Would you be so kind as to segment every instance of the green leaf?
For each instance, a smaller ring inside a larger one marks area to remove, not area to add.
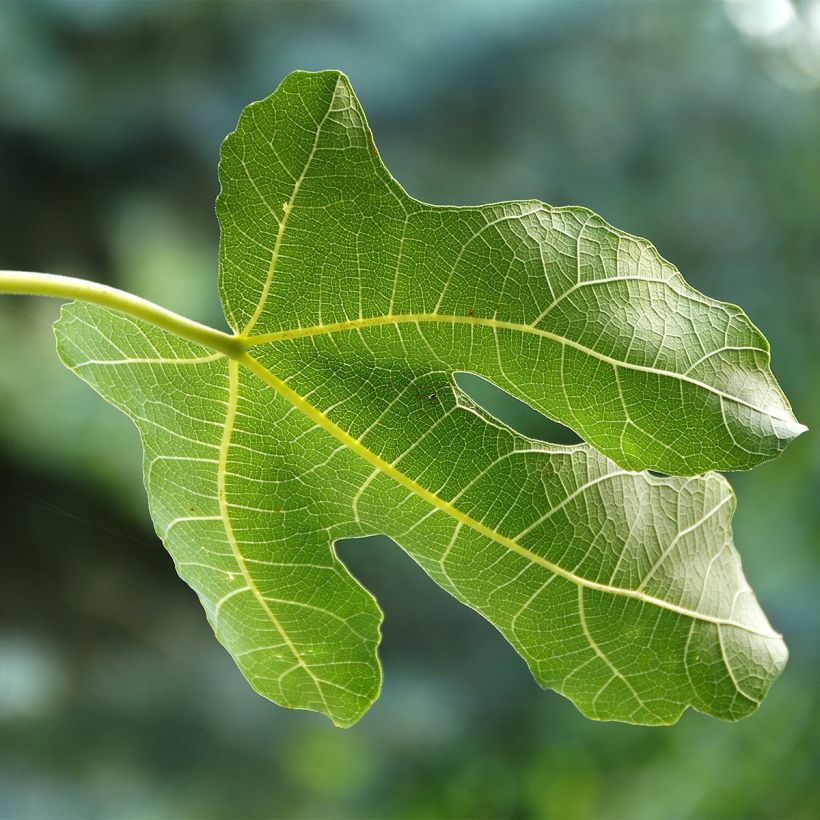
[[[435,207],[411,199],[385,170],[348,80],[336,72],[296,72],[267,100],[249,106],[224,144],[220,166],[220,293],[238,348],[232,358],[133,317],[85,304],[68,305],[56,327],[62,361],[138,424],[145,452],[145,478],[152,518],[181,575],[198,593],[214,630],[254,688],[281,705],[320,711],[342,726],[355,722],[379,694],[379,607],[336,558],[336,539],[384,532],[405,549],[438,584],[496,625],[529,665],[538,682],[568,696],[590,717],[653,724],[673,723],[687,706],[730,720],[754,710],[786,661],[786,647],[764,617],[742,574],[729,527],[735,496],[719,475],[660,478],[640,469],[694,476],[706,470],[746,468],[775,455],[802,429],[769,371],[767,342],[738,308],[711,300],[691,289],[649,243],[615,230],[589,211],[520,201],[473,208]],[[452,378],[457,371],[475,372],[580,433],[589,444],[568,447],[535,442],[503,426],[474,405]]]
[[[549,416],[576,430],[585,440],[624,467],[690,476],[711,469],[745,469],[776,455],[802,428],[768,369],[769,344],[738,307],[710,300],[690,287],[647,241],[617,231],[585,208],[554,208],[537,201],[501,203],[477,208],[434,207],[409,198],[380,162],[363,114],[346,79],[335,72],[292,74],[269,99],[249,106],[223,147],[220,169],[222,190],[216,205],[221,227],[220,292],[231,327],[262,340],[291,341],[291,348],[380,345],[379,354],[424,368],[476,371]]]

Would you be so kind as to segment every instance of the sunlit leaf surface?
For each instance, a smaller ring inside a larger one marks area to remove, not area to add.
[[[406,550],[438,584],[492,622],[526,660],[538,682],[568,696],[590,717],[654,724],[673,723],[687,706],[731,720],[753,711],[786,661],[785,645],[768,624],[742,574],[729,527],[735,499],[726,480],[706,470],[747,468],[774,456],[802,429],[768,369],[768,343],[740,310],[692,290],[648,242],[617,231],[587,210],[522,201],[467,208],[428,206],[409,197],[383,167],[358,102],[342,74],[297,72],[266,100],[249,106],[224,145],[220,167],[220,288],[225,314],[246,349],[233,359],[121,314],[80,303],[66,307],[56,330],[65,364],[136,421],[145,447],[145,479],[154,523],[184,579],[195,589],[218,636],[255,689],[283,706],[318,710],[340,725],[355,723],[378,695],[380,609],[334,555],[334,540],[384,532]],[[471,402],[452,378],[457,371],[474,371],[579,433],[589,444],[560,446],[531,441],[496,422]],[[690,477],[656,477],[644,469]]]

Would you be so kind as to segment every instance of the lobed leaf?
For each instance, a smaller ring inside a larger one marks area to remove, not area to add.
[[[439,207],[409,198],[383,166],[360,108],[346,79],[335,71],[312,74],[296,72],[267,100],[248,106],[223,147],[220,168],[222,189],[216,205],[221,227],[220,291],[228,321],[254,344],[285,340],[309,350],[306,337],[356,337],[362,346],[382,343],[385,328],[397,342],[379,353],[420,368],[475,371],[574,431],[621,466],[684,475],[749,468],[778,454],[802,430],[768,368],[769,344],[739,308],[712,300],[693,290],[649,242],[616,230],[585,208],[553,208],[540,202],[510,202],[478,207]]]
[[[181,575],[198,593],[215,632],[256,690],[283,706],[314,709],[343,726],[357,721],[379,693],[379,607],[339,561],[332,546],[337,539],[379,533],[390,535],[442,587],[493,623],[525,659],[539,683],[569,697],[590,717],[653,724],[673,723],[687,706],[730,720],[753,711],[786,661],[785,645],[769,625],[742,574],[729,527],[735,499],[726,480],[704,470],[748,467],[773,456],[801,429],[768,368],[768,344],[740,310],[694,292],[646,241],[619,232],[586,210],[525,202],[456,209],[425,205],[407,196],[381,164],[362,112],[345,77],[335,72],[296,72],[267,100],[249,106],[224,145],[220,170],[220,291],[226,315],[245,349],[233,359],[106,308],[77,304],[66,307],[56,329],[62,361],[138,424],[145,452],[145,481],[154,522]],[[532,441],[501,425],[472,404],[452,377],[464,369],[478,373],[581,434],[589,444],[564,447]],[[690,477],[655,477],[646,468]]]

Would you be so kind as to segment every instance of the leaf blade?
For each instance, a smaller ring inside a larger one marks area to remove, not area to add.
[[[304,469],[294,465],[282,472],[277,443],[259,433],[259,427],[283,409],[265,395],[261,401],[252,384],[244,384],[236,362],[146,324],[100,308],[75,303],[64,308],[56,328],[59,352],[64,363],[135,422],[143,444],[145,485],[155,529],[173,558],[177,572],[196,592],[217,638],[226,647],[253,688],[283,706],[321,711],[342,727],[354,723],[378,696],[382,676],[376,655],[382,615],[374,599],[350,575],[335,555],[333,510],[311,509],[320,521],[312,530],[308,518],[287,509],[304,484]]]
[[[687,474],[752,465],[775,455],[801,429],[769,370],[769,345],[739,309],[698,295],[647,242],[617,231],[587,210],[516,201],[474,208],[428,206],[407,196],[382,165],[358,102],[343,75],[295,73],[268,99],[249,107],[224,145],[220,167],[220,292],[228,319],[247,351],[230,359],[104,309],[73,305],[55,328],[63,362],[137,422],[146,452],[146,483],[155,524],[185,581],[199,594],[215,632],[256,690],[282,705],[320,711],[342,726],[356,721],[376,698],[382,678],[377,656],[382,612],[338,560],[332,546],[337,538],[385,532],[441,586],[494,624],[525,659],[539,683],[567,695],[590,717],[650,724],[672,724],[688,706],[729,720],[752,712],[787,661],[785,644],[769,625],[746,582],[731,539],[732,489],[717,474],[665,479],[634,471],[648,467]],[[475,407],[452,379],[462,369],[479,374],[581,433],[594,446],[547,446],[516,434]],[[175,468],[174,452],[204,442],[208,447]],[[169,469],[159,490],[152,475],[165,454]]]
[[[227,315],[240,327],[251,325],[259,340],[301,332],[335,332],[329,324],[361,328],[388,323],[441,325],[428,333],[443,340],[431,350],[425,364],[436,367],[442,359],[455,368],[479,373],[576,432],[624,467],[690,475],[713,469],[745,469],[773,457],[803,429],[769,370],[769,344],[738,307],[711,300],[691,288],[648,242],[615,229],[584,208],[553,208],[538,202],[512,202],[473,208],[431,206],[410,198],[389,174],[374,149],[365,117],[345,77],[337,72],[294,73],[271,97],[250,107],[224,145],[220,169],[222,184],[217,210],[222,229],[220,282]],[[260,229],[280,198],[288,204],[273,241]],[[292,172],[299,186],[274,170],[287,149],[295,150]],[[255,182],[244,156],[269,159],[263,179]],[[302,143],[280,138],[282,120],[293,126]],[[460,347],[449,343],[454,327],[464,331]],[[260,201],[261,185],[270,185],[276,193]],[[246,224],[235,226],[239,213]]]
[[[282,562],[314,569],[304,538],[305,522],[325,508],[324,527],[315,532],[325,558],[334,539],[383,531],[404,548],[437,583],[492,622],[527,661],[537,680],[571,698],[588,716],[652,724],[673,723],[687,705],[733,720],[753,710],[785,662],[785,648],[748,591],[728,529],[735,498],[721,477],[663,479],[623,470],[585,445],[558,447],[531,441],[486,418],[453,383],[429,413],[419,409],[430,381],[427,372],[415,375],[397,395],[363,396],[350,374],[350,396],[340,406],[333,382],[310,399],[249,355],[232,364],[185,345],[177,354],[196,352],[194,369],[220,368],[220,396],[228,389],[227,410],[195,421],[210,436],[193,473],[172,469],[165,475],[173,490],[162,491],[153,454],[173,452],[168,440],[154,441],[158,428],[188,446],[208,435],[190,428],[198,413],[191,397],[204,392],[187,367],[182,383],[179,364],[157,366],[149,357],[179,343],[146,325],[139,349],[127,351],[137,363],[110,347],[113,366],[105,365],[99,330],[123,344],[122,318],[96,307],[70,306],[57,326],[63,360],[105,397],[127,411],[140,427],[146,453],[146,480],[154,521],[183,578],[198,592],[215,631],[257,691],[283,705],[320,710],[340,725],[349,725],[369,706],[381,680],[376,655],[379,615],[370,610],[371,599],[353,580],[336,594],[312,580],[296,589],[283,573],[271,574],[271,549],[281,542]],[[291,624],[333,685],[335,698],[328,704],[302,679],[285,692],[269,682],[293,667],[268,637],[259,638],[260,596],[303,608]],[[236,489],[232,518],[240,548],[225,542],[224,499],[219,496],[227,439],[251,460],[231,468],[238,481],[265,482],[265,491]],[[371,631],[341,633],[319,623],[304,623],[304,606],[322,608],[343,598],[346,609],[329,618],[365,621]],[[198,517],[206,500],[222,510],[213,526],[224,530],[222,539],[189,522],[191,498],[196,499]],[[238,439],[230,400],[231,379],[246,396],[246,429]],[[237,577],[226,586],[184,563],[213,565],[214,559],[235,563],[216,567]],[[237,551],[266,572],[250,584]],[[278,504],[289,505],[296,531],[285,534]],[[334,678],[340,652],[347,651],[347,677]],[[317,373],[300,372],[307,384],[323,384]],[[190,497],[179,493],[182,480],[193,481]],[[262,429],[273,443],[270,449],[259,445]],[[356,419],[356,434],[346,431],[348,417]],[[288,363],[277,354],[277,364],[287,375]],[[399,430],[401,435],[382,437],[383,429]],[[159,419],[138,408],[155,407]],[[514,487],[514,499],[498,490]],[[284,476],[298,480],[298,493]]]

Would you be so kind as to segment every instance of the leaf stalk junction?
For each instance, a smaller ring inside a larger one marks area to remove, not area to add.
[[[221,331],[182,316],[150,301],[114,287],[78,278],[60,275],[18,271],[0,271],[0,293],[42,296],[83,301],[109,308],[148,322],[158,327],[210,348],[233,359],[241,357],[247,347],[245,337]]]

